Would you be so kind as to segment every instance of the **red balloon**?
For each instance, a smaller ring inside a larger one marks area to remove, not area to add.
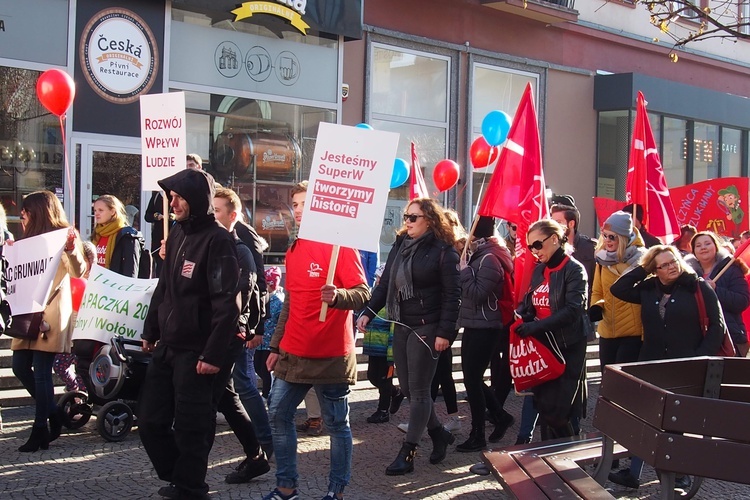
[[[459,178],[460,168],[458,164],[452,160],[444,159],[437,163],[433,172],[433,179],[435,184],[439,191],[445,191],[454,187],[457,183]]]
[[[44,107],[57,116],[61,116],[65,113],[72,103],[75,95],[75,84],[71,76],[59,69],[50,69],[41,74],[38,80],[36,89],[38,98]]]
[[[489,145],[483,136],[479,136],[472,144],[470,148],[470,157],[472,164],[475,169],[479,169],[487,167],[496,161],[499,155],[499,151],[498,147]]]
[[[71,277],[70,280],[72,298],[73,310],[76,312],[78,312],[81,305],[87,282],[86,278],[79,278]]]

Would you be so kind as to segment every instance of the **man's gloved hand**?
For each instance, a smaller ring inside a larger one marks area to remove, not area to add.
[[[543,331],[543,328],[540,327],[540,323],[537,321],[532,321],[528,322],[525,322],[517,326],[516,333],[522,338],[529,336],[533,336]]]
[[[597,322],[603,320],[603,308],[598,305],[594,305],[589,308],[588,311],[589,318],[591,322]]]

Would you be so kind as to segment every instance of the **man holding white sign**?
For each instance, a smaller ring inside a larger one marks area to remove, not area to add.
[[[276,376],[269,399],[269,413],[277,462],[277,488],[266,496],[264,500],[286,500],[298,498],[297,449],[297,438],[294,420],[296,409],[311,387],[315,387],[321,406],[323,418],[331,437],[331,465],[327,498],[340,498],[351,476],[352,437],[349,421],[348,395],[350,391],[349,386],[356,382],[356,359],[351,311],[361,309],[370,296],[358,251],[351,248],[341,248],[337,263],[330,263],[334,245],[298,238],[286,253],[287,294],[271,343],[267,366]],[[309,183],[305,181],[292,188],[292,203],[296,223],[300,225]],[[319,320],[321,301],[330,307],[324,321]],[[329,273],[330,266],[335,266],[335,272]],[[331,283],[327,284],[327,276],[332,276]]]

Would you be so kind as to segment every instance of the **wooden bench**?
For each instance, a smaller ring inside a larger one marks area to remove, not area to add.
[[[750,453],[750,359],[740,358],[699,357],[681,359],[607,366],[603,375],[593,423],[605,436],[602,464],[593,476],[599,484],[604,484],[608,474],[607,457],[616,442],[658,470],[662,485],[661,498],[668,499],[674,498],[674,479],[676,474],[686,474],[698,477],[687,496],[695,495],[703,477],[745,484],[750,484],[746,458]]]
[[[596,432],[570,438],[553,440],[515,446],[484,452],[482,456],[489,469],[510,496],[524,500],[565,499],[613,499],[612,495],[583,470],[583,466],[593,464],[600,460],[603,447],[603,434]],[[620,447],[613,447],[611,453],[617,458],[627,456],[626,450]]]

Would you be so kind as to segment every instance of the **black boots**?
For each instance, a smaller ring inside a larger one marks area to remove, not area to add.
[[[403,475],[414,471],[414,461],[417,445],[414,443],[404,442],[394,462],[386,468],[386,475],[392,476],[399,475]]]
[[[469,437],[465,442],[460,444],[456,447],[456,451],[461,452],[474,452],[482,450],[486,447],[485,432],[484,421],[481,425],[473,424]]]
[[[454,443],[455,438],[451,432],[447,430],[442,426],[429,430],[428,429],[428,434],[432,440],[433,444],[433,450],[429,458],[430,463],[437,464],[441,462],[446,456],[448,446]]]
[[[23,452],[34,452],[40,449],[47,450],[49,446],[50,435],[46,424],[42,427],[38,427],[36,426],[32,427],[31,434],[27,442],[18,448],[18,451]]]
[[[64,415],[62,410],[59,406],[49,417],[49,442],[53,442],[60,436],[63,425],[63,421]]]
[[[488,438],[489,442],[494,443],[501,441],[508,428],[512,426],[514,422],[514,417],[503,410],[498,413],[493,413],[491,416],[491,421],[495,426],[495,428]]]

